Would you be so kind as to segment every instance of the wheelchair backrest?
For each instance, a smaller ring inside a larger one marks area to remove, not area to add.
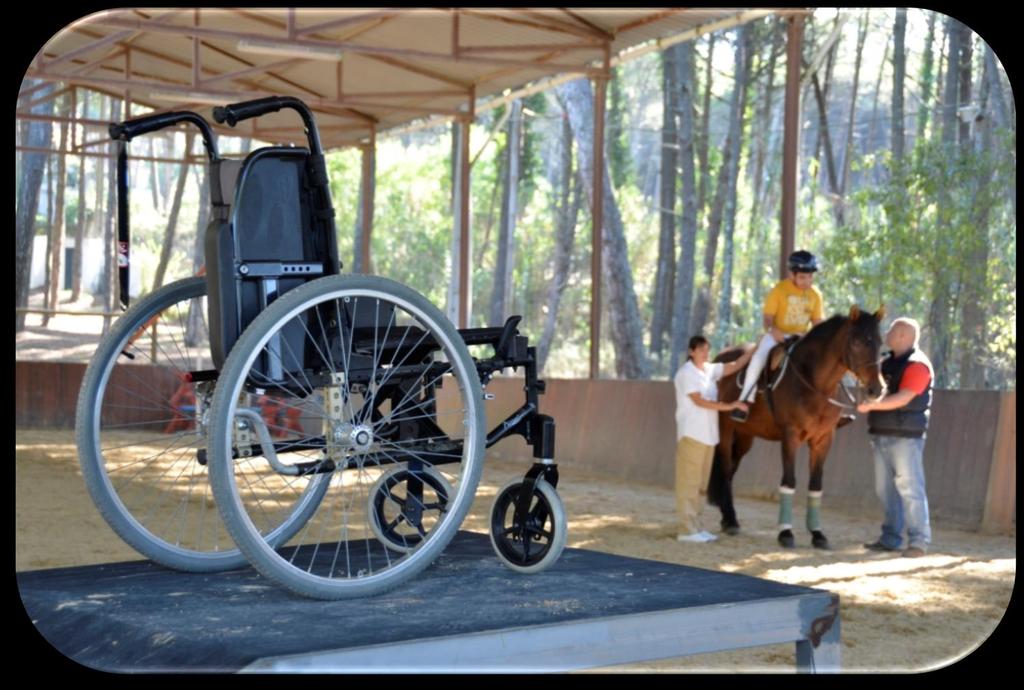
[[[317,204],[308,164],[309,152],[303,148],[268,147],[252,151],[240,165],[228,160],[220,162],[217,174],[212,176],[211,194],[216,212],[206,234],[206,255],[211,347],[215,368],[221,368],[234,343],[252,320],[276,298],[312,279],[338,271],[337,261],[330,256],[334,238],[328,236],[324,224],[315,221]],[[301,343],[301,324],[295,324],[296,342]],[[281,343],[286,352],[289,344]]]

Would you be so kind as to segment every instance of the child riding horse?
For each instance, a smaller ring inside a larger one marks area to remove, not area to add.
[[[817,325],[793,346],[777,382],[751,405],[748,420],[739,423],[726,413],[720,413],[720,439],[716,449],[708,490],[708,501],[721,509],[723,530],[730,535],[739,530],[732,498],[731,482],[741,459],[749,451],[755,437],[782,442],[783,475],[780,488],[779,543],[786,547],[793,547],[792,520],[792,501],[796,483],[794,467],[797,449],[806,442],[810,451],[810,474],[806,525],[815,547],[828,549],[828,540],[819,527],[823,469],[842,410],[833,400],[842,377],[848,371],[853,373],[872,399],[881,397],[884,387],[879,365],[881,340],[879,324],[884,315],[884,307],[872,315],[853,305],[848,316],[837,315]],[[739,372],[719,382],[719,401],[726,402],[737,400],[741,392],[737,379]],[[726,363],[739,357],[745,348],[733,348],[722,353],[713,361]]]

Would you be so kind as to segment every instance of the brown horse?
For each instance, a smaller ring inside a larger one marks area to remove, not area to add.
[[[879,324],[884,315],[884,306],[872,315],[853,306],[848,316],[836,315],[814,327],[793,346],[789,360],[770,393],[760,392],[751,406],[747,422],[737,423],[727,412],[719,413],[720,433],[708,488],[708,501],[721,509],[723,532],[737,534],[739,527],[733,503],[731,483],[742,457],[749,451],[755,437],[782,442],[783,474],[780,488],[779,543],[787,548],[795,545],[791,526],[792,499],[796,484],[794,467],[797,450],[803,443],[808,443],[810,454],[809,498],[806,522],[814,547],[828,549],[828,540],[820,529],[819,515],[824,464],[840,419],[841,409],[834,401],[841,379],[847,371],[852,372],[874,400],[883,394],[884,386],[879,367],[881,340]],[[719,401],[730,402],[739,398],[741,388],[737,379],[744,369],[719,381]],[[714,362],[728,362],[740,357],[744,348],[733,348],[718,354]]]

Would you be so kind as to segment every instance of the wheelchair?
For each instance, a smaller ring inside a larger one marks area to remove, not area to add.
[[[538,410],[545,383],[537,377],[535,349],[518,330],[518,315],[499,327],[457,330],[439,309],[411,288],[380,276],[341,273],[325,161],[312,111],[296,97],[272,97],[214,108],[214,120],[229,125],[283,109],[295,110],[303,121],[309,147],[266,147],[251,152],[241,161],[220,157],[210,124],[195,112],[176,111],[110,124],[110,137],[119,142],[118,179],[120,300],[125,311],[102,340],[85,373],[76,409],[76,439],[83,477],[97,509],[117,535],[144,556],[167,567],[190,572],[217,572],[251,565],[263,576],[295,593],[312,598],[335,599],[376,595],[406,582],[434,561],[455,535],[475,499],[486,449],[509,435],[521,435],[533,449],[534,463],[524,475],[500,489],[489,515],[490,541],[501,562],[515,571],[533,574],[556,562],[566,542],[567,524],[554,459],[555,421]],[[205,231],[205,273],[167,285],[128,305],[129,234],[127,145],[133,138],[182,123],[198,127],[209,162],[207,177],[211,219]],[[484,389],[496,372],[524,367],[525,403],[493,430],[485,429]],[[491,356],[471,357],[473,346],[482,346]]]

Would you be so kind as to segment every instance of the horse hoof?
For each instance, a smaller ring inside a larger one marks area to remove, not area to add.
[[[829,550],[831,549],[828,539],[824,534],[818,531],[812,532],[812,544],[814,548]]]
[[[728,526],[723,529],[723,532],[728,535],[733,536],[740,534],[740,529],[738,525],[731,525],[733,526]]]
[[[790,530],[785,530],[780,532],[778,536],[778,541],[780,545],[786,548],[793,548],[795,545],[795,540],[794,536]]]

